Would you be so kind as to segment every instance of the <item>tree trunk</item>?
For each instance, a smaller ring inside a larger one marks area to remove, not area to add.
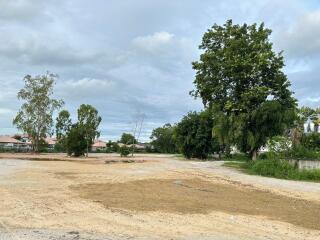
[[[35,137],[34,146],[34,153],[39,153],[39,137],[37,136]]]
[[[131,156],[133,157],[134,152],[134,148],[135,144],[132,144],[132,152]]]
[[[256,161],[257,159],[257,151],[255,148],[251,153],[251,159],[252,161]]]
[[[87,148],[86,151],[87,149],[86,156],[87,157],[88,157],[89,149],[88,142],[88,138],[86,142],[87,142]]]

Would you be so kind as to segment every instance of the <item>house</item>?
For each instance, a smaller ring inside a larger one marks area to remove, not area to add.
[[[104,150],[106,149],[106,142],[105,142],[101,140],[97,139],[98,140],[95,140],[92,146],[92,151],[94,152]]]
[[[320,133],[320,128],[318,122],[317,124],[318,120],[316,120],[315,119],[315,118],[313,118],[309,117],[304,124],[304,133]],[[318,115],[316,118],[316,119],[317,119],[320,119]]]
[[[28,144],[27,144],[12,137],[7,135],[4,135],[0,136],[0,147],[3,148],[12,149],[23,148],[27,148],[29,147]]]
[[[26,134],[16,134],[10,137],[14,139],[15,139],[25,144],[26,145],[30,146],[32,145],[32,141],[30,137]],[[52,137],[47,137],[43,139],[46,144],[48,149],[54,149],[55,146],[57,142],[57,139]]]
[[[57,139],[56,138],[48,137],[44,139],[44,140],[48,146],[49,149],[54,149],[55,146],[57,142]]]
[[[120,148],[125,146],[128,147],[126,144],[121,143],[117,143],[117,144]]]
[[[31,139],[30,139],[29,135],[25,134],[15,134],[11,136],[11,137],[16,139],[22,142],[27,143],[31,143]]]

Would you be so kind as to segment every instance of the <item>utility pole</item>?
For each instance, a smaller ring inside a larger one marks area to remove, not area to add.
[[[142,127],[144,120],[145,115],[143,115],[142,118],[140,125],[139,131],[137,139],[137,142],[139,142],[140,135],[141,133]]]
[[[133,136],[132,147],[132,152],[131,156],[133,156],[134,152],[135,145],[135,141],[134,143],[135,138],[137,141],[138,142],[140,136],[143,123],[145,115],[143,114],[139,116],[142,116],[142,118],[140,122],[140,117],[138,116],[135,123],[135,126],[133,134],[134,138]],[[139,127],[138,135],[137,139],[136,139],[136,135],[138,129],[138,125]]]
[[[136,120],[134,129],[133,134],[132,144],[131,149],[131,156],[133,156],[134,152],[135,136],[138,125],[138,120]]]

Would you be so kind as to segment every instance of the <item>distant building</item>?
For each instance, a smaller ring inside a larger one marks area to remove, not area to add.
[[[138,143],[136,144],[131,144],[126,146],[129,148],[135,147],[133,148],[137,150],[141,150],[141,151],[146,149],[146,145]]]
[[[49,149],[54,149],[57,142],[57,139],[56,138],[48,137],[44,139],[44,140],[48,146]]]
[[[131,149],[132,148],[133,148],[138,151],[145,151],[148,147],[152,148],[151,147],[149,143],[142,143],[130,144],[126,144],[128,145],[121,143],[117,143],[119,147],[124,147],[124,146]]]
[[[23,142],[12,137],[8,135],[3,135],[1,136],[0,137],[0,146],[1,148],[10,149],[26,149],[30,148],[30,144]]]
[[[310,118],[310,116],[304,124],[304,133],[320,133],[320,129],[319,124],[317,124],[315,120]],[[317,119],[319,119],[318,116]]]
[[[92,150],[93,152],[105,150],[106,148],[106,142],[105,142],[101,140],[97,139],[92,146]]]

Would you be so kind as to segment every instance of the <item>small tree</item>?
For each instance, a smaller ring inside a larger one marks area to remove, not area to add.
[[[151,141],[151,145],[153,146],[155,151],[162,153],[176,153],[177,151],[176,143],[174,137],[174,125],[173,127],[170,123],[166,124],[162,127],[157,128],[153,130],[151,135],[150,137]]]
[[[52,116],[54,111],[60,108],[63,104],[63,100],[57,100],[52,98],[54,82],[57,77],[57,75],[48,72],[47,74],[34,77],[28,75],[24,77],[24,88],[18,92],[18,99],[23,100],[24,102],[21,107],[16,117],[14,118],[13,123],[19,129],[26,133],[31,137],[32,145],[34,152],[39,152],[40,143],[47,135],[51,133],[53,122]]]
[[[130,153],[130,151],[128,147],[124,146],[123,146],[121,147],[120,148],[120,156],[123,157],[127,157]]]
[[[102,119],[98,114],[98,112],[94,107],[90,105],[82,104],[78,110],[78,127],[81,128],[85,136],[86,144],[86,156],[88,156],[89,151],[93,143],[95,138],[100,136],[100,131],[99,133],[98,128]]]
[[[81,128],[79,124],[73,124],[71,128],[67,135],[66,140],[65,138],[67,152],[69,156],[73,156],[72,155],[76,157],[82,156],[85,154],[87,147],[87,141],[85,132],[84,132],[82,126]]]
[[[67,147],[66,144],[66,140],[67,136],[71,129],[72,125],[72,123],[70,117],[70,113],[66,110],[62,110],[56,119],[56,128],[57,146],[58,144],[61,148],[61,150],[65,151]]]

